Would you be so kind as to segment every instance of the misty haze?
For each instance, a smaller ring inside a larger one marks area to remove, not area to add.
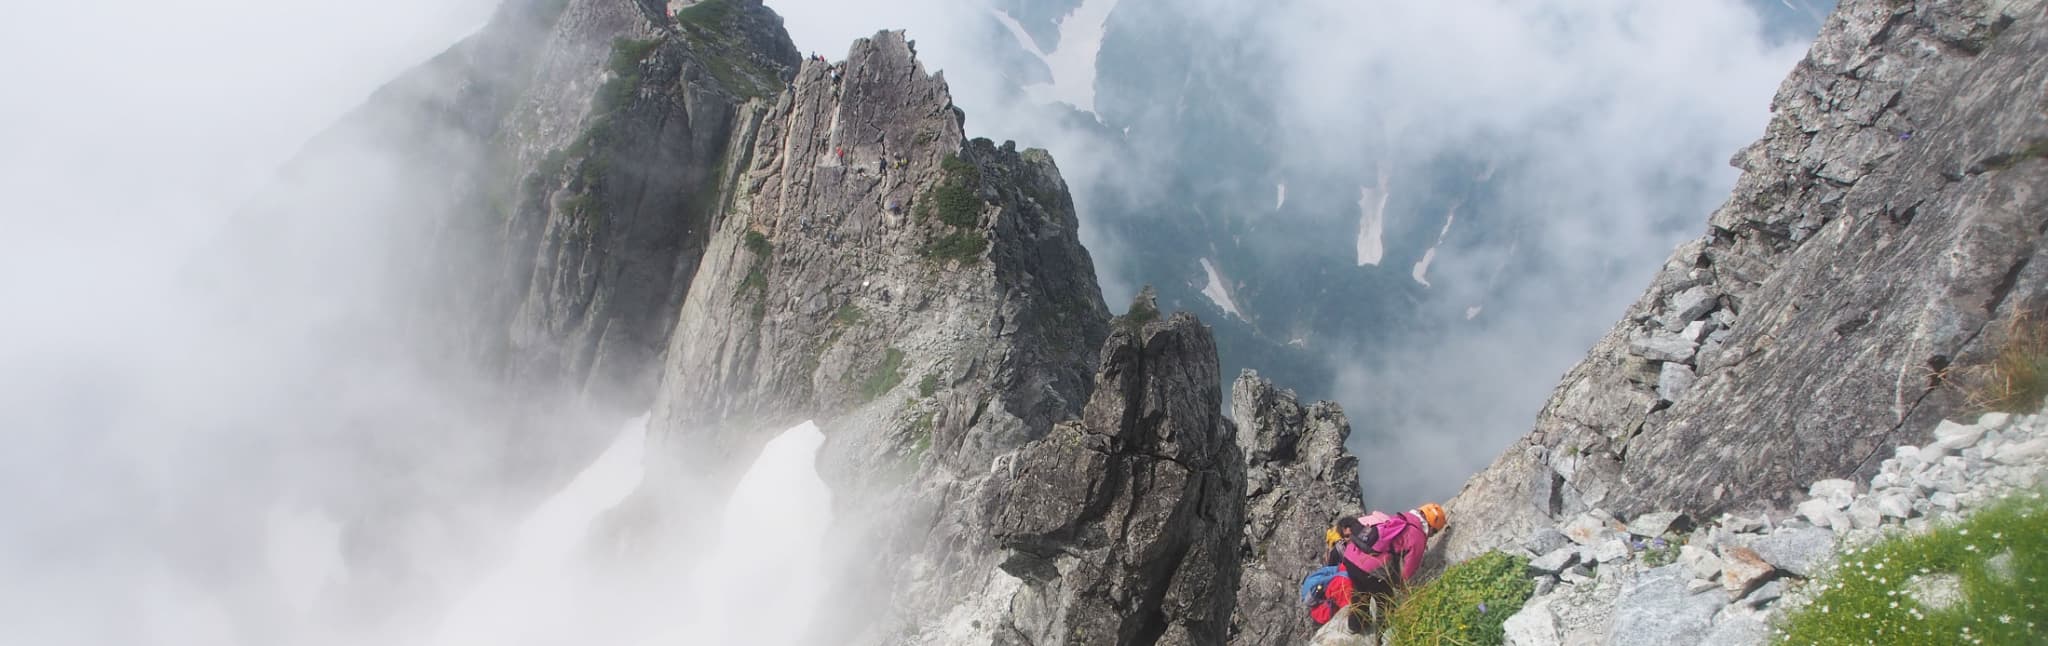
[[[2030,509],[1990,507],[2007,492],[2037,492],[2048,466],[2048,428],[2020,367],[2048,352],[2048,263],[2036,263],[2048,172],[2048,16],[2039,0],[1655,0],[1408,2],[1164,0],[204,0],[20,6],[0,28],[9,89],[0,105],[8,233],[0,241],[0,424],[13,440],[0,457],[0,644],[1057,644],[1764,643],[1810,636],[1798,610],[1827,591],[1829,550]],[[1446,588],[1487,568],[1508,583],[1463,596]],[[2023,579],[2048,558],[2012,543]]]

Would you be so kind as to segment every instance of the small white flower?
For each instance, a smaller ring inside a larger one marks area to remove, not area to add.
[[[2005,614],[1999,615],[1999,620],[2001,624],[2010,624],[2012,620],[2012,616]]]

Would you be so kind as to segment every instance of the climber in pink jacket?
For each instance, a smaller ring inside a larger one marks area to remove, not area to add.
[[[1443,528],[1447,520],[1443,509],[1435,503],[1428,503],[1414,510],[1389,516],[1377,513],[1355,519],[1357,527],[1340,546],[1342,564],[1356,591],[1363,593],[1391,593],[1394,585],[1409,580],[1419,570],[1426,551],[1428,538]],[[1399,570],[1390,566],[1398,556]]]

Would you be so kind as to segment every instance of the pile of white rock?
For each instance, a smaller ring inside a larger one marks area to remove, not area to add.
[[[1800,606],[1803,584],[1829,565],[1840,545],[1864,545],[1896,532],[1919,532],[1954,519],[2006,493],[2048,484],[2048,417],[1990,413],[1971,425],[1942,421],[1927,447],[1899,446],[1864,488],[1849,480],[1832,479],[1812,483],[1807,499],[1790,510],[1726,515],[1695,527],[1676,512],[1648,513],[1624,522],[1596,509],[1528,537],[1520,546],[1529,559],[1537,593],[1506,623],[1507,643],[1518,646],[1579,646],[1609,644],[1708,645],[1760,645],[1770,641],[1772,621],[1785,609]]]

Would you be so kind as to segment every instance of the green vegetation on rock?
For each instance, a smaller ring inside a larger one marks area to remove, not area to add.
[[[774,71],[754,58],[753,49],[745,39],[744,10],[730,0],[706,0],[678,10],[675,15],[676,24],[685,32],[693,56],[722,87],[743,98],[755,98],[767,96],[779,89],[781,83]]]
[[[931,398],[936,392],[939,385],[939,376],[935,373],[924,375],[918,386],[919,398]]]
[[[906,353],[898,349],[891,348],[886,351],[880,365],[857,385],[862,401],[872,401],[901,384],[905,376],[900,369]]]
[[[2048,398],[2048,324],[2034,317],[2018,316],[2007,321],[2003,329],[2004,338],[1995,355],[1986,364],[1955,369],[1943,379],[1959,386],[1967,400],[1975,407],[1984,412],[2032,413],[2040,407],[2044,398]]]
[[[1398,646],[1448,646],[1470,644],[1499,644],[1504,642],[1504,624],[1507,618],[1517,612],[1534,592],[1534,583],[1526,574],[1528,559],[1495,551],[1450,567],[1439,577],[1407,592],[1398,602],[1390,620],[1393,643]]]
[[[922,223],[935,218],[942,225],[936,235],[923,249],[924,257],[938,262],[960,261],[963,265],[976,263],[989,245],[980,228],[980,216],[984,202],[975,194],[982,179],[980,171],[971,163],[955,155],[947,155],[941,163],[942,174],[940,181],[925,191],[917,201],[913,216]]]
[[[2014,495],[1981,510],[1961,523],[1918,535],[1897,535],[1870,546],[1843,551],[1834,567],[1815,579],[1811,601],[1785,618],[1777,641],[1786,644],[2035,644],[2048,629],[2048,530],[2048,503],[2039,491]]]

